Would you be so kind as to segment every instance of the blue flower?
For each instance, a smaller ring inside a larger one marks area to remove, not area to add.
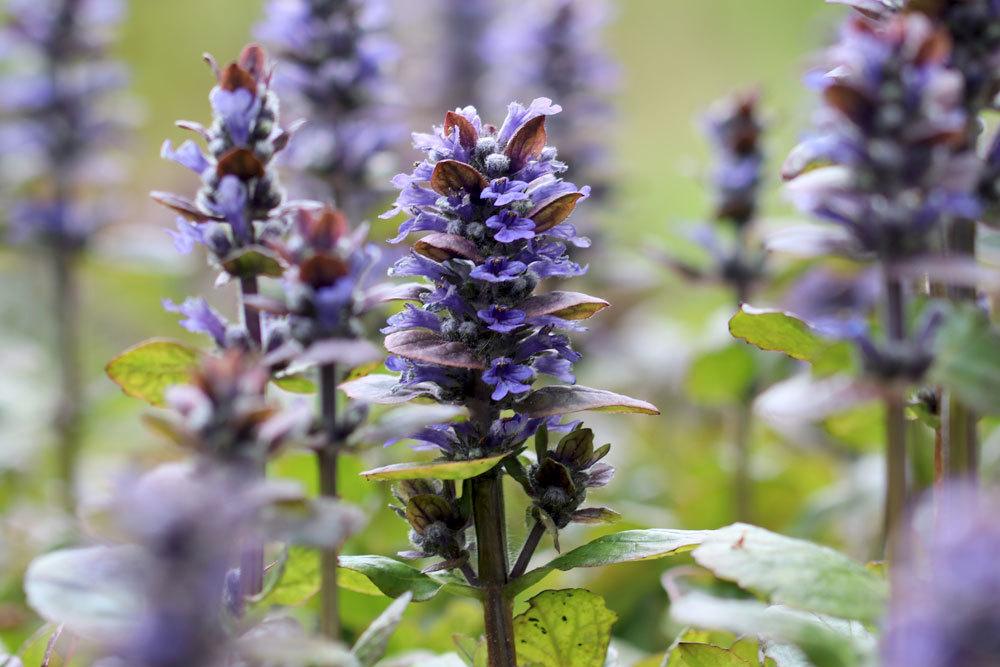
[[[512,210],[506,209],[487,219],[485,223],[487,227],[496,230],[494,237],[499,242],[510,243],[519,239],[530,239],[535,237],[535,223],[530,219],[522,217]]]
[[[260,111],[258,100],[254,93],[244,88],[238,88],[234,90],[227,90],[217,86],[210,92],[210,101],[213,111],[220,119],[234,144],[241,146],[246,145],[249,139],[251,130]]]
[[[523,311],[502,306],[492,304],[489,308],[480,310],[477,313],[478,317],[487,324],[488,329],[501,333],[508,333],[516,329],[525,324],[526,319]]]
[[[202,298],[188,298],[182,304],[178,304],[166,298],[162,303],[166,311],[183,314],[185,319],[181,320],[181,325],[189,331],[196,333],[202,333],[210,336],[220,348],[224,348],[226,344],[226,335],[227,323],[223,317],[208,305],[206,300]]]
[[[490,368],[481,375],[484,382],[495,387],[490,397],[496,401],[502,400],[509,394],[521,394],[530,391],[531,383],[534,379],[534,372],[531,367],[514,363],[510,358],[503,357],[492,360]]]
[[[483,189],[481,196],[483,199],[492,200],[494,205],[498,207],[505,206],[516,201],[528,200],[530,196],[525,192],[529,184],[523,181],[513,180],[506,177],[502,177],[493,180],[487,188]]]
[[[482,264],[477,266],[470,272],[470,277],[489,282],[496,283],[505,282],[515,280],[526,271],[527,267],[524,263],[504,257],[491,257]]]

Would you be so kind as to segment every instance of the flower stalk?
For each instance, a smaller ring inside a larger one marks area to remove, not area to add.
[[[320,496],[330,498],[338,498],[338,451],[340,447],[338,440],[337,407],[337,369],[335,364],[329,363],[321,365],[319,383],[321,423],[324,436],[323,441],[317,452]],[[321,554],[320,619],[320,633],[329,638],[338,638],[340,633],[339,604],[339,593],[337,575],[339,553],[333,549],[324,549]]]

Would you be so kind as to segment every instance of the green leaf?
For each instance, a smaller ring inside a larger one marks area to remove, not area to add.
[[[43,555],[32,562],[25,575],[24,588],[28,603],[42,618],[56,624],[63,624],[72,632],[86,638],[98,641],[119,638],[132,631],[143,608],[144,557],[142,551],[132,546],[105,547],[101,546],[58,551]]]
[[[458,481],[476,477],[492,469],[511,453],[506,453],[487,458],[458,461],[446,461],[416,462],[395,464],[367,471],[360,473],[364,478],[370,481],[394,481],[410,479],[429,479],[452,480]]]
[[[318,593],[320,586],[320,551],[311,548],[294,546],[289,548],[283,567],[283,571],[278,582],[270,592],[261,600],[264,605],[296,607],[305,603]]]
[[[730,649],[709,644],[684,642],[679,644],[670,655],[667,667],[748,667],[752,664],[742,658]]]
[[[538,582],[554,570],[568,571],[577,568],[601,567],[607,565],[663,558],[690,550],[702,542],[711,531],[700,531],[661,529],[623,531],[600,537],[585,545],[576,548],[556,558],[543,566],[528,572],[521,577],[509,583],[507,587],[509,595],[513,596]]]
[[[602,597],[582,589],[546,591],[530,599],[528,610],[514,619],[514,631],[518,666],[523,667],[603,667],[608,650],[612,627],[618,617],[607,608]]]
[[[755,600],[722,599],[698,592],[692,592],[671,600],[670,615],[675,622],[691,626],[724,630],[740,635],[759,635],[769,640],[793,644],[802,649],[815,667],[855,667],[862,664],[868,664],[876,649],[875,642],[859,623],[850,623],[780,607],[770,606]]]
[[[372,667],[384,657],[389,640],[401,621],[404,612],[412,599],[412,593],[407,592],[394,601],[360,636],[353,647],[352,652],[357,659],[361,667]]]
[[[281,277],[282,273],[282,268],[276,257],[267,249],[259,246],[255,247],[251,246],[237,251],[223,259],[221,264],[227,273],[237,278],[262,276]]]
[[[424,601],[430,599],[443,589],[453,592],[476,596],[476,592],[470,587],[449,581],[447,576],[432,577],[409,565],[387,557],[371,555],[363,556],[341,556],[339,563],[343,575],[340,580],[342,586],[356,592],[368,594],[380,594],[390,597],[396,598],[408,592],[413,594],[413,601]],[[363,575],[363,580],[359,580],[358,575]]]
[[[105,370],[109,378],[118,385],[127,395],[144,400],[155,406],[164,406],[165,392],[169,387],[187,383],[197,365],[199,356],[198,350],[178,342],[164,339],[150,339],[128,349],[111,360],[106,366]]]
[[[720,578],[733,581],[745,589],[765,595],[773,602],[812,612],[873,623],[881,618],[888,593],[886,581],[860,564],[832,549],[809,542],[787,537],[747,524],[735,524],[709,533],[693,553],[694,560]]]
[[[659,415],[659,411],[655,406],[645,401],[603,390],[576,385],[552,385],[536,390],[515,406],[515,410],[530,417],[546,417],[582,411],[591,411]]]
[[[935,361],[931,371],[931,382],[941,384],[952,390],[965,403],[981,414],[1000,414],[1000,334],[991,327],[986,315],[970,307],[957,310],[948,317],[935,339]]]
[[[297,373],[295,374],[284,375],[276,377],[272,380],[274,384],[283,390],[291,393],[302,394],[313,394],[317,392],[317,387],[315,383],[303,374]]]
[[[848,369],[852,366],[853,353],[849,343],[824,338],[802,320],[790,314],[779,311],[757,309],[744,304],[730,320],[729,329],[733,336],[763,350],[781,352],[795,359],[811,363],[817,372],[824,375]]]
[[[753,387],[756,371],[756,363],[751,349],[742,344],[732,344],[700,355],[691,366],[686,377],[685,388],[688,394],[697,402],[709,405],[721,405],[738,403],[746,399]]]

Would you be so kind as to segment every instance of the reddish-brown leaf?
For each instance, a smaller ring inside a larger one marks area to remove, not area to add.
[[[348,267],[341,258],[331,255],[315,255],[304,262],[300,267],[299,276],[302,281],[316,288],[329,286],[348,273]]]
[[[453,111],[447,111],[444,123],[444,132],[446,136],[450,136],[456,126],[459,128],[459,136],[461,145],[465,148],[470,150],[474,148],[478,140],[478,133],[470,121],[463,116]]]
[[[546,231],[566,220],[573,212],[577,203],[584,195],[580,191],[559,196],[540,205],[527,216],[534,221],[536,234]]]
[[[576,385],[552,385],[533,392],[517,405],[515,409],[526,416],[540,418],[582,411],[637,413],[655,415],[660,414],[659,410],[648,402],[607,391]]]
[[[239,60],[239,66],[248,73],[253,78],[255,82],[261,80],[267,68],[267,53],[259,44],[253,43],[246,46],[241,53]]]
[[[221,87],[225,90],[230,91],[234,91],[240,88],[245,89],[255,95],[257,87],[257,83],[252,74],[235,63],[231,63],[221,72],[219,82]]]
[[[216,171],[219,176],[232,175],[244,180],[262,177],[265,172],[264,165],[253,152],[245,148],[233,148],[224,154],[218,161]]]
[[[468,347],[461,343],[448,341],[436,333],[425,329],[414,329],[390,334],[385,338],[385,347],[389,352],[411,360],[451,367],[479,370],[485,369],[483,362],[477,358]]]
[[[201,210],[191,201],[174,193],[155,191],[150,193],[151,198],[158,203],[165,206],[178,213],[187,219],[198,223],[210,220],[224,220],[222,216],[214,215]]]
[[[826,102],[840,111],[847,117],[853,120],[861,118],[864,111],[869,105],[868,99],[857,89],[845,84],[835,83],[824,89],[823,95]]]
[[[414,245],[414,250],[418,253],[437,261],[442,262],[455,257],[481,262],[482,258],[473,242],[459,235],[440,233],[431,233],[418,240]]]
[[[516,171],[520,169],[529,161],[539,156],[545,147],[547,139],[545,127],[545,116],[539,116],[523,124],[510,139],[505,149],[505,153],[511,160],[511,171]]]
[[[565,319],[576,320],[587,319],[610,305],[607,301],[581,293],[556,291],[529,297],[519,308],[525,312],[526,317],[531,318],[546,315],[553,315]]]
[[[477,198],[488,183],[483,175],[471,166],[456,160],[441,160],[435,166],[430,181],[431,188],[436,192],[443,195],[466,192]]]

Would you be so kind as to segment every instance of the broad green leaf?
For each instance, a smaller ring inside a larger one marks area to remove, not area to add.
[[[781,352],[795,359],[811,363],[818,374],[827,374],[851,368],[853,358],[851,346],[845,342],[825,338],[810,327],[807,323],[791,314],[779,311],[757,309],[744,304],[730,320],[729,329],[733,336],[763,350]]]
[[[688,551],[702,542],[711,531],[698,531],[663,529],[624,531],[603,536],[557,557],[545,565],[529,572],[508,584],[509,595],[514,595],[533,585],[555,570],[567,571],[577,568],[599,567],[612,564],[658,559]]]
[[[397,598],[408,592],[413,594],[413,601],[424,601],[433,597],[443,588],[445,584],[409,565],[387,557],[371,555],[365,556],[340,556],[340,569],[362,574],[380,593],[389,597]],[[370,592],[370,590],[360,590],[352,584],[358,581],[356,577],[346,576],[341,579],[342,585],[358,592]]]
[[[770,606],[755,600],[722,599],[698,592],[692,592],[671,600],[670,615],[676,622],[697,627],[725,630],[740,635],[760,635],[766,640],[794,644],[803,650],[815,667],[855,667],[868,662],[875,650],[875,642],[860,624],[841,621],[780,607]]]
[[[981,414],[1000,414],[1000,333],[992,328],[986,316],[973,308],[955,310],[947,319],[935,338],[935,361],[931,370],[931,380],[952,390],[965,403]]]
[[[294,546],[289,548],[283,566],[280,578],[269,594],[263,598],[262,603],[268,605],[295,607],[305,603],[318,593],[320,586],[320,552],[315,549],[304,547]]]
[[[530,599],[528,610],[514,619],[515,643],[519,667],[603,667],[608,650],[612,627],[618,617],[607,608],[602,597],[582,589],[546,591]]]
[[[317,387],[315,383],[303,374],[299,373],[279,376],[273,379],[274,384],[283,390],[291,393],[302,394],[313,394],[317,392]]]
[[[667,663],[667,667],[750,667],[751,663],[741,657],[730,649],[709,644],[682,642],[673,650]]]
[[[722,579],[733,581],[744,588],[764,595],[773,602],[788,605],[802,610],[870,623],[878,621],[882,615],[888,591],[886,581],[860,564],[832,549],[809,542],[787,537],[747,524],[735,524],[709,533],[693,553],[695,561]]]
[[[362,476],[370,481],[393,481],[411,479],[430,479],[453,480],[459,481],[476,477],[492,469],[511,454],[507,453],[487,458],[459,461],[434,461],[421,463],[417,462],[395,464],[363,472]]]
[[[104,641],[118,639],[132,631],[143,607],[143,585],[144,559],[141,550],[132,546],[109,547],[102,546],[58,551],[43,555],[32,562],[25,575],[24,588],[28,603],[42,618],[56,624],[62,624],[73,633],[89,639]]]
[[[576,385],[552,385],[536,390],[514,407],[517,411],[530,417],[548,417],[582,411],[633,413],[656,415],[661,414],[655,406],[645,401],[603,390]]]
[[[413,597],[412,593],[407,592],[395,600],[360,636],[353,647],[352,652],[362,667],[372,667],[384,657],[389,640],[401,621],[403,614]]]
[[[746,399],[752,389],[756,371],[755,359],[751,349],[741,344],[731,344],[724,347],[704,353],[695,359],[688,372],[685,383],[686,392],[697,402],[709,405],[720,405],[738,403]]]
[[[172,386],[187,383],[198,362],[199,352],[195,349],[178,342],[164,339],[151,339],[138,344],[124,351],[107,364],[105,370],[110,379],[118,385],[127,395],[142,399],[155,406],[163,406],[167,389]]]

